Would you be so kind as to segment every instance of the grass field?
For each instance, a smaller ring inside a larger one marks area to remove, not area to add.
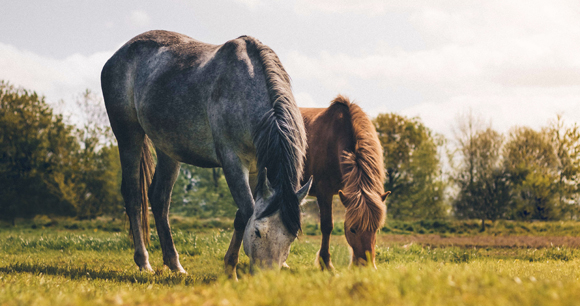
[[[155,274],[139,272],[133,263],[131,246],[124,230],[111,222],[63,222],[52,224],[39,222],[0,229],[0,305],[286,305],[578,305],[580,298],[580,250],[570,239],[557,234],[556,227],[578,228],[576,223],[536,224],[547,230],[506,235],[487,233],[477,235],[468,233],[420,234],[415,231],[394,235],[392,231],[384,231],[379,235],[377,251],[377,269],[348,269],[349,253],[343,236],[333,236],[331,250],[336,273],[321,272],[312,264],[321,237],[306,231],[293,245],[288,261],[291,268],[280,272],[263,272],[252,276],[245,274],[248,267],[248,258],[241,255],[239,283],[223,278],[222,261],[231,233],[221,228],[219,221],[212,226],[199,223],[189,230],[183,223],[195,224],[183,219],[174,234],[183,267],[190,273],[186,276],[177,275],[163,269],[160,248],[155,235],[150,250],[151,265],[156,269]],[[554,240],[569,239],[557,246],[526,244],[535,239]],[[520,245],[493,244],[496,239],[508,239],[519,238]],[[462,239],[471,243],[447,243],[445,239]],[[536,223],[525,225],[533,229]]]

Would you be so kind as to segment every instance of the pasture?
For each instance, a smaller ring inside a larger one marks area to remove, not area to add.
[[[0,229],[0,305],[287,305],[576,305],[580,298],[580,251],[575,237],[558,236],[558,229],[568,228],[568,236],[579,228],[578,223],[518,223],[494,226],[485,234],[468,233],[469,223],[449,223],[447,233],[430,233],[429,223],[420,228],[425,234],[404,230],[419,227],[420,223],[405,223],[389,222],[377,239],[377,269],[348,269],[349,252],[343,235],[332,235],[331,252],[336,271],[332,273],[320,271],[312,264],[321,239],[314,226],[306,223],[304,233],[292,246],[288,262],[291,268],[280,272],[265,271],[252,276],[247,274],[249,259],[241,255],[239,268],[240,282],[234,282],[224,277],[223,260],[232,232],[221,227],[227,222],[211,221],[199,223],[189,220],[174,220],[174,237],[182,265],[190,273],[185,276],[172,273],[162,267],[162,255],[157,235],[153,235],[149,251],[154,273],[139,272],[133,261],[132,247],[121,221],[29,223]],[[504,235],[497,231],[525,227],[531,230]],[[461,229],[465,234],[456,234]]]

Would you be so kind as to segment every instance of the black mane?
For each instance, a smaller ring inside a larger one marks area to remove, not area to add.
[[[257,218],[262,218],[273,214],[279,210],[282,221],[290,233],[297,235],[301,228],[300,219],[300,204],[295,192],[302,177],[304,160],[307,146],[305,129],[303,124],[303,120],[298,107],[295,103],[290,84],[290,79],[277,56],[272,50],[255,39],[247,37],[248,51],[253,50],[257,51],[265,72],[269,96],[273,107],[263,117],[253,135],[254,141],[257,150],[258,170],[259,168],[258,190],[264,186],[264,169],[267,168],[268,179],[275,192],[275,196],[266,208]]]

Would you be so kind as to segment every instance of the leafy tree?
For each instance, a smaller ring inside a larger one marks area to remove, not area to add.
[[[484,129],[481,120],[475,117],[470,113],[465,117],[459,119],[458,130],[455,137],[459,159],[459,163],[455,165],[453,159],[449,160],[454,171],[451,178],[458,188],[458,194],[453,203],[454,215],[459,218],[476,219],[482,220],[482,230],[485,230],[485,220],[494,220],[504,217],[509,208],[511,193],[509,177],[501,162],[501,151],[503,143],[503,136],[489,127]]]
[[[580,215],[579,205],[580,183],[580,129],[576,123],[571,126],[567,126],[561,116],[557,116],[556,120],[552,121],[547,128],[548,135],[549,134],[555,150],[558,162],[556,167],[557,181],[556,185],[558,196],[558,205],[564,209],[567,217],[577,219]]]
[[[76,163],[70,153],[78,147],[72,132],[72,127],[66,125],[63,121],[62,116],[54,115],[51,109],[45,102],[44,97],[39,97],[36,93],[16,88],[3,81],[0,84],[0,187],[0,218],[13,221],[18,217],[31,217],[40,213],[54,213],[70,215],[74,215],[74,206],[62,198],[71,197],[74,190],[69,178],[63,173],[63,169]]]
[[[122,204],[120,192],[120,165],[116,145],[110,142],[104,142],[107,134],[104,127],[95,127],[89,120],[84,128],[78,129],[64,122],[62,115],[55,115],[44,99],[33,92],[16,88],[4,82],[0,82],[0,187],[0,218],[13,221],[18,217],[31,217],[37,214],[64,215],[91,218],[104,213],[118,213]],[[84,104],[90,97],[88,91],[84,96]],[[91,103],[100,102],[96,98]]]
[[[87,89],[77,99],[76,103],[81,112],[84,125],[74,131],[80,147],[76,155],[78,164],[75,169],[79,184],[77,194],[80,198],[76,199],[75,203],[76,215],[80,218],[93,218],[102,214],[118,214],[123,212],[123,200],[120,192],[121,176],[121,168],[118,149],[108,121],[108,117],[102,99]]]
[[[505,150],[505,159],[506,167],[511,174],[514,185],[514,199],[515,209],[512,217],[518,219],[558,220],[571,217],[577,213],[577,207],[579,164],[580,135],[577,126],[566,128],[559,117],[552,125],[539,131],[524,127],[514,128],[510,134],[510,138]]]
[[[391,217],[399,219],[440,218],[446,216],[446,209],[444,199],[445,184],[442,177],[438,148],[443,145],[443,139],[436,136],[416,118],[411,119],[395,114],[380,114],[373,120],[384,151],[384,162],[387,173],[385,185],[385,189],[392,192],[388,202],[388,211]]]

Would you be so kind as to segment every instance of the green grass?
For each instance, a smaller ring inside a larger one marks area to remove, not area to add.
[[[580,250],[571,248],[528,249],[524,248],[431,248],[418,245],[377,245],[377,269],[349,269],[349,252],[343,236],[332,237],[331,249],[336,273],[322,272],[312,265],[321,237],[304,235],[292,245],[288,263],[292,268],[278,272],[266,271],[252,276],[247,274],[248,258],[242,254],[240,261],[240,282],[234,282],[223,277],[222,261],[232,232],[219,229],[208,229],[193,231],[176,229],[174,236],[182,264],[189,274],[184,276],[172,273],[162,268],[162,256],[157,237],[153,235],[150,250],[151,265],[157,270],[154,274],[139,272],[132,260],[132,248],[125,232],[108,231],[80,222],[85,229],[66,229],[61,225],[32,229],[29,225],[0,229],[0,305],[186,305],[429,305],[574,305],[580,301]]]
[[[499,220],[494,222],[486,221],[486,231],[481,232],[481,220],[427,220],[413,221],[387,220],[380,233],[406,235],[415,234],[438,234],[444,236],[502,235],[537,236],[580,236],[580,222],[574,221],[528,222],[521,221]],[[109,218],[103,217],[93,220],[77,220],[70,218],[49,218],[43,215],[31,220],[18,220],[16,227],[0,220],[0,229],[45,229],[78,231],[91,230],[125,233],[128,228],[128,222],[123,218]],[[171,217],[172,229],[185,231],[206,232],[216,229],[229,230],[233,229],[233,220],[227,218],[199,219],[192,217],[182,217],[177,215]],[[320,235],[320,225],[315,222],[316,218],[309,216],[303,226],[303,234],[308,235]],[[335,222],[332,235],[344,235],[344,222]],[[151,216],[151,230],[155,231],[155,224]]]
[[[535,236],[580,236],[580,222],[576,221],[527,222],[521,221],[500,220],[495,222],[487,221],[485,232],[481,231],[481,220],[467,220],[463,221],[449,220],[430,220],[412,221],[388,220],[385,225],[381,230],[382,233],[405,235],[416,234],[439,234],[443,236],[461,236],[484,235],[512,235]],[[320,235],[320,224],[311,222],[303,225],[303,230],[306,235]],[[332,235],[344,235],[344,224],[341,222],[335,222]]]

